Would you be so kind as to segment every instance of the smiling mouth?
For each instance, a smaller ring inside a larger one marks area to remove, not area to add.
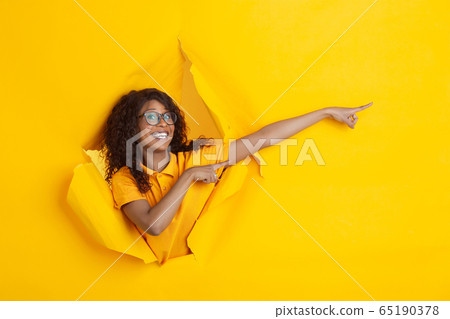
[[[164,132],[155,132],[151,135],[157,139],[161,140],[168,139],[169,136],[168,133]]]

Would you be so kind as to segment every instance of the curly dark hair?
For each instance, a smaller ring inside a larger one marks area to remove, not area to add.
[[[126,165],[126,141],[132,137],[139,133],[138,122],[138,113],[146,102],[153,99],[158,101],[164,105],[168,110],[176,113],[177,117],[175,124],[174,134],[170,144],[170,152],[175,153],[193,150],[198,150],[199,141],[187,140],[187,132],[189,129],[186,124],[183,113],[169,95],[155,88],[148,88],[138,91],[132,90],[127,94],[122,96],[113,108],[107,120],[106,126],[103,132],[101,144],[101,156],[104,158],[106,167],[105,179],[110,185],[112,177],[118,170]],[[149,181],[149,175],[142,171],[137,169],[139,163],[136,163],[136,152],[133,146],[132,166],[127,166],[137,183],[140,192],[144,193],[151,189],[151,184]],[[205,135],[201,135],[198,140],[210,140],[202,138]]]

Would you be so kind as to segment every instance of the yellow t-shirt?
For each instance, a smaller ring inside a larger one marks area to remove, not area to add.
[[[216,142],[212,145],[203,145],[198,151],[191,151],[171,153],[169,163],[162,172],[158,173],[142,165],[144,172],[150,175],[149,180],[152,185],[150,190],[143,194],[138,190],[137,184],[128,167],[124,166],[113,175],[111,184],[115,207],[119,209],[125,204],[140,199],[146,199],[153,208],[173,186],[184,171],[193,166],[213,164],[228,160],[229,146],[226,142],[220,143]],[[214,183],[206,184],[198,180],[186,193],[178,210],[168,227],[158,236],[151,236],[136,226],[152,250],[161,265],[165,263],[168,259],[187,255],[193,253],[187,245],[187,239],[195,223],[200,216],[207,201],[215,186]],[[215,171],[220,179],[224,170],[224,166]]]

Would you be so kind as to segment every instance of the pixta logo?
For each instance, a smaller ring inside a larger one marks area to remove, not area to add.
[[[201,165],[202,162],[200,148],[207,146],[213,146],[212,150],[203,154],[206,161],[224,161],[228,160],[230,165],[234,165],[242,161],[241,165],[248,165],[250,162],[250,155],[254,156],[257,160],[259,165],[267,166],[268,164],[258,151],[269,146],[280,146],[279,165],[284,166],[288,165],[288,146],[298,146],[298,140],[293,138],[281,139],[272,138],[268,139],[264,138],[256,139],[240,138],[242,139],[229,139],[226,142],[222,139],[193,139],[193,166]],[[151,167],[160,167],[160,164],[164,165],[166,163],[154,163],[153,152],[168,141],[166,140],[157,140],[150,135],[146,136],[151,130],[146,128],[126,141],[126,165],[131,168],[134,164],[136,170],[144,170],[138,163],[142,163],[149,168],[148,164],[152,163]],[[306,161],[316,161],[317,165],[324,166],[325,162],[316,144],[312,138],[307,138],[304,141],[293,165],[300,166]],[[228,149],[228,159],[225,158],[224,149],[225,143],[227,143]],[[144,156],[143,156],[144,151],[146,155],[147,163],[143,163]],[[151,140],[155,141],[151,146],[147,146]],[[171,152],[171,145],[168,145],[167,151]],[[242,153],[247,154],[244,159]],[[135,155],[135,161],[132,160]]]

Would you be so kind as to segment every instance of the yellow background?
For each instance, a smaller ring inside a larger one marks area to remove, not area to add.
[[[449,108],[450,92],[448,3],[444,1],[409,1],[377,0],[339,1],[169,1],[78,1],[0,1],[1,58],[2,214],[1,300],[77,300],[125,300],[446,300],[450,297],[449,178]],[[202,265],[189,256],[171,260],[163,268],[124,254],[88,291],[88,287],[121,255],[98,244],[89,234],[65,201],[74,166],[87,160],[81,149],[94,147],[96,139],[115,101],[130,90],[148,87],[164,88],[197,122],[187,116],[191,139],[201,135],[220,137],[210,115],[218,117],[229,137],[238,138],[273,122],[329,106],[353,107],[374,102],[372,107],[360,113],[355,130],[329,118],[293,136],[299,145],[289,146],[288,166],[279,165],[280,146],[273,146],[259,151],[266,162],[262,179],[253,160],[249,165],[250,175],[240,193],[219,208],[226,217],[221,235]],[[300,166],[293,165],[305,140],[312,138],[326,164],[319,166],[314,158]],[[193,66],[188,73],[178,37]],[[253,125],[252,124],[293,82],[293,86]]]

